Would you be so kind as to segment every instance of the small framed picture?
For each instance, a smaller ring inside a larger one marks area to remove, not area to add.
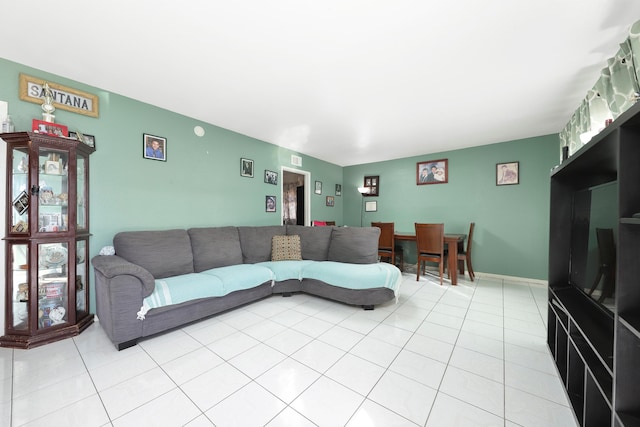
[[[241,158],[241,176],[244,177],[249,177],[253,178],[254,176],[254,161],[249,159]]]
[[[163,161],[167,161],[167,139],[163,137],[156,136],[144,133],[143,136],[143,157],[147,159]]]
[[[379,196],[380,176],[364,176],[364,187],[368,190],[361,194],[365,197],[375,197]]]
[[[95,136],[86,134],[79,132],[70,131],[69,133],[69,137],[72,138],[76,139],[91,147],[95,148]]]
[[[320,181],[315,181],[315,188],[314,193],[317,194],[322,194],[322,182]]]
[[[335,189],[335,196],[341,196],[342,188],[341,189],[341,184],[336,184]]]
[[[326,206],[333,207],[334,207],[334,201],[335,203],[334,196],[327,196],[326,199]]]
[[[29,202],[29,197],[26,191],[22,191],[14,201],[13,200],[13,205],[20,216],[28,210]]]
[[[266,212],[276,212],[276,206],[277,208],[276,201],[276,196],[266,196],[265,204],[266,208]]]
[[[45,162],[45,173],[51,175],[60,175],[61,173],[61,166],[60,161],[54,161],[48,160],[46,161]]]
[[[508,185],[512,185],[519,184],[519,162],[515,162],[499,163],[496,164],[496,186]]]
[[[433,160],[417,163],[416,172],[416,185],[422,185],[448,183],[448,159],[440,159],[438,160]]]
[[[273,171],[267,170],[265,170],[264,177],[264,182],[267,183],[275,185],[279,184],[278,183],[278,173]]]
[[[68,136],[68,130],[67,126],[55,123],[46,122],[41,120],[33,119],[32,122],[32,131],[37,133],[55,136],[62,137]]]
[[[377,210],[377,201],[368,201],[366,202],[365,203],[365,211],[368,212],[376,212]]]

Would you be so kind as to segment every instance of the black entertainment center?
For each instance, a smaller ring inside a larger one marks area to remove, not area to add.
[[[551,172],[550,206],[548,337],[548,344],[580,426],[640,426],[640,217],[640,106],[638,102]]]

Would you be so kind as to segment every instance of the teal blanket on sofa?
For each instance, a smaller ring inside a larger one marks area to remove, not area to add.
[[[138,314],[139,318],[144,319],[144,315],[151,309],[202,298],[221,297],[237,290],[248,289],[273,280],[280,281],[291,279],[316,279],[332,285],[350,289],[388,288],[393,290],[397,297],[402,277],[401,273],[396,267],[386,263],[362,264],[351,264],[328,261],[286,261],[266,262],[255,264],[242,264],[216,268],[197,273],[192,273],[155,280],[154,292],[143,300],[143,307]]]
[[[226,266],[204,271],[200,273],[192,273],[155,280],[154,292],[143,300],[143,306],[147,311],[152,308],[162,307],[167,305],[178,304],[186,301],[210,297],[220,297],[235,291],[252,288],[273,280],[274,274],[267,268],[252,264],[238,264],[240,265]]]
[[[348,264],[339,262],[325,261],[320,261],[304,266],[301,277],[306,278],[319,280],[332,285],[350,289],[368,289],[380,287],[392,289],[397,296],[402,279],[402,275],[399,269],[392,265],[387,263],[361,264]]]

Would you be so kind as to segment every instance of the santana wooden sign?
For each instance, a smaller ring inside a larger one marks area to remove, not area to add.
[[[58,109],[65,110],[92,117],[98,117],[99,113],[99,105],[98,96],[60,85],[49,81],[26,75],[21,73],[19,76],[19,96],[21,100],[35,103],[42,104],[44,95],[43,88],[45,81],[49,84],[53,97],[53,105]]]

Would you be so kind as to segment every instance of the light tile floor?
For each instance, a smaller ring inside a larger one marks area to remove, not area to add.
[[[286,298],[276,296],[141,342],[136,346],[118,353],[97,322],[79,336],[30,350],[0,349],[0,426],[190,426],[270,426],[382,426],[467,426],[575,426],[576,424],[546,344],[546,287],[538,284],[479,277],[474,283],[463,279],[456,288],[427,276],[416,283],[415,276],[405,274],[398,301],[368,311],[302,294]]]

